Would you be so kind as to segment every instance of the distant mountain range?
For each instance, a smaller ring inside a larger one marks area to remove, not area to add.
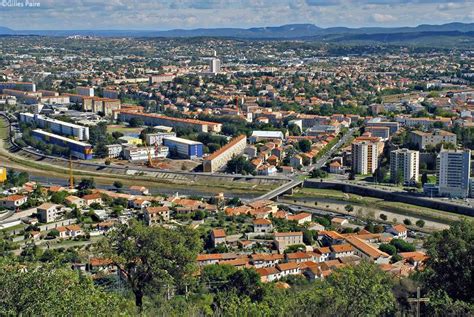
[[[434,37],[474,37],[474,23],[461,23],[455,22],[441,25],[421,25],[414,27],[399,27],[393,28],[371,27],[353,28],[341,27],[321,28],[312,24],[292,24],[274,27],[238,28],[215,28],[209,29],[203,28],[187,30],[183,29],[177,29],[164,31],[142,30],[13,30],[6,27],[0,27],[0,35],[20,36],[25,35],[52,36],[69,36],[73,35],[107,37],[189,37],[219,37],[245,39],[300,39],[334,41],[359,41],[363,40],[370,41],[407,41],[419,38]]]

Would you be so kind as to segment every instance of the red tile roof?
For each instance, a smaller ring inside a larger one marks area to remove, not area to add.
[[[21,200],[27,197],[22,195],[18,195],[14,194],[16,195],[12,195],[5,197],[1,198],[0,200],[5,201],[16,201]]]
[[[281,271],[291,270],[298,269],[299,269],[299,264],[295,263],[279,263],[278,265],[277,263],[277,268]]]
[[[407,228],[403,225],[401,224],[399,224],[392,227],[392,230],[393,228],[396,232],[400,233],[405,232],[407,232]]]
[[[164,206],[162,207],[147,207],[146,210],[149,214],[153,214],[166,212],[169,211],[169,208]]]
[[[279,270],[277,268],[273,267],[270,267],[266,268],[260,268],[256,269],[257,273],[261,276],[266,276],[279,274]]]
[[[226,237],[226,233],[225,233],[224,229],[214,229],[213,228],[212,233],[215,239],[216,238],[224,238]]]
[[[253,224],[256,225],[270,225],[273,223],[270,220],[262,218],[257,219],[253,220]]]

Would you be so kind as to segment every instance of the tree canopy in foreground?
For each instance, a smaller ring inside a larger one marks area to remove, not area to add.
[[[0,267],[0,315],[5,316],[65,316],[69,315],[84,316],[99,316],[126,315],[131,306],[129,301],[119,295],[105,291],[98,287],[93,285],[92,280],[68,268],[57,268],[46,265],[21,265],[13,263],[3,263]]]

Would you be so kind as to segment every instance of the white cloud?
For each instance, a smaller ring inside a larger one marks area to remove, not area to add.
[[[425,23],[438,24],[455,21],[474,22],[474,0],[299,0],[66,0],[35,0],[41,2],[41,7],[34,9],[0,7],[0,25],[18,29],[122,29],[126,28],[143,29],[159,29],[213,27],[244,27],[280,25],[291,23],[313,23],[321,27],[342,26],[352,27],[386,25],[394,26],[405,25],[412,26]]]
[[[445,3],[444,3],[437,6],[438,10],[449,10],[460,9],[465,7],[465,4],[461,3],[449,2]]]
[[[373,21],[379,23],[387,23],[394,22],[398,20],[397,18],[390,14],[374,13],[373,12],[372,17]]]

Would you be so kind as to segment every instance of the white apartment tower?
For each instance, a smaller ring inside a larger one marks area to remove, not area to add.
[[[374,173],[378,166],[378,152],[379,154],[378,146],[378,142],[374,142],[367,140],[361,141],[356,141],[352,143],[352,166],[353,172],[357,174],[361,174],[365,175]]]
[[[471,150],[442,150],[437,157],[437,183],[440,195],[445,196],[463,198],[469,196],[469,184],[471,164]]]
[[[405,148],[390,152],[390,176],[392,181],[396,182],[400,174],[404,184],[414,184],[418,182],[419,178],[419,151],[410,150]]]
[[[210,66],[209,64],[210,70],[209,68],[210,73],[216,74],[220,72],[221,70],[221,62],[220,60],[216,58],[212,58],[210,61]]]

